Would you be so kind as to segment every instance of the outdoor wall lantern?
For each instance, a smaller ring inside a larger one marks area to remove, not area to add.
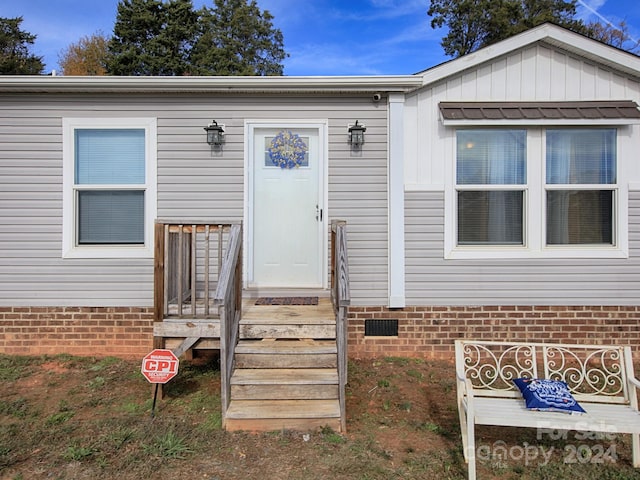
[[[358,149],[363,145],[365,140],[364,133],[366,130],[366,126],[359,124],[357,119],[354,125],[349,125],[348,128],[349,138],[349,142],[354,149]]]
[[[219,125],[215,120],[212,120],[212,123],[205,127],[204,128],[207,133],[207,143],[214,147],[219,147],[223,144],[224,140],[224,130],[223,125]]]

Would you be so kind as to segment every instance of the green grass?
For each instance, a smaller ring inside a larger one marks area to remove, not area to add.
[[[12,382],[30,375],[31,373],[31,367],[42,363],[42,358],[37,357],[12,356],[0,354],[0,382]]]
[[[306,434],[284,430],[262,434],[222,431],[219,372],[213,365],[193,366],[184,361],[175,384],[167,386],[167,395],[158,401],[155,419],[150,419],[151,388],[139,372],[139,362],[110,359],[79,359],[68,356],[47,357],[45,361],[67,366],[67,370],[38,368],[44,358],[10,361],[0,356],[0,371],[8,365],[23,370],[24,376],[39,374],[39,392],[20,383],[5,382],[0,399],[0,479],[78,478],[131,480],[161,478],[227,479],[275,477],[285,480],[414,480],[427,478],[461,480],[467,476],[463,458],[454,389],[447,391],[455,376],[448,364],[396,358],[350,361],[346,435],[325,427]],[[478,462],[478,478],[541,480],[576,478],[583,480],[640,480],[640,470],[632,469],[629,437],[618,434],[614,441],[619,456],[615,464],[599,465],[592,463],[565,464],[561,455],[567,442],[546,440],[545,446],[554,446],[559,452],[547,466],[518,460]],[[503,439],[509,447],[537,443],[535,429],[478,428],[478,442],[491,445]],[[576,444],[599,444],[603,439],[587,439]],[[428,393],[432,387],[438,395]]]
[[[386,363],[390,363],[395,365],[399,367],[405,367],[411,363],[411,359],[403,357],[385,357],[384,360]]]
[[[389,388],[390,386],[390,381],[387,379],[379,379],[377,385],[381,388]]]
[[[116,410],[132,415],[141,415],[151,411],[152,404],[153,402],[152,398],[147,397],[143,400],[139,399],[126,399],[120,403],[116,406]]]
[[[94,372],[101,372],[109,369],[110,368],[117,367],[121,364],[122,360],[118,358],[114,357],[106,357],[96,361],[96,363],[89,368],[89,371]]]
[[[433,433],[438,434],[442,433],[442,430],[440,426],[434,423],[430,422],[426,422],[421,424],[418,428],[425,431]]]
[[[133,441],[136,437],[136,433],[135,429],[127,426],[119,425],[108,431],[106,435],[106,439],[111,446],[116,450],[120,450],[122,448],[127,444]]]
[[[160,458],[169,459],[183,459],[192,452],[192,451],[185,441],[185,439],[177,435],[173,431],[169,431],[156,437],[149,443],[144,445],[143,449],[146,454]]]
[[[198,427],[201,431],[207,432],[220,431],[222,428],[222,415],[221,411],[217,411],[209,414],[205,416],[204,420],[200,424]]]
[[[102,376],[98,376],[88,381],[87,385],[90,391],[91,390],[99,390],[105,387],[106,383],[106,379]]]
[[[0,414],[7,415],[18,418],[24,418],[31,414],[31,408],[27,400],[27,399],[20,397],[13,400],[6,400],[0,399]]]
[[[320,429],[321,436],[327,443],[335,445],[342,444],[346,442],[345,438],[340,434],[336,432],[329,426],[325,426]]]
[[[85,447],[74,444],[69,446],[68,446],[63,456],[65,460],[74,461],[81,461],[93,455],[96,452],[90,447]]]
[[[59,425],[65,423],[72,418],[76,414],[72,411],[61,412],[55,413],[51,415],[46,419],[45,424],[51,427]]]

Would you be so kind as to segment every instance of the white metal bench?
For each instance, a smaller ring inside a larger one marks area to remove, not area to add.
[[[469,480],[476,479],[476,448],[474,435],[475,425],[530,427],[555,431],[581,431],[632,434],[633,466],[640,468],[640,419],[636,389],[640,387],[640,382],[635,378],[630,347],[533,343],[495,342],[486,342],[458,339],[455,343],[457,383],[457,398],[465,460],[468,464]],[[567,383],[574,397],[588,413],[574,416],[566,413],[533,411],[526,408],[521,394],[512,381],[521,377],[561,380]]]

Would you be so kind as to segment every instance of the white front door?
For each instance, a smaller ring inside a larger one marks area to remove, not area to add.
[[[249,286],[267,288],[323,288],[323,266],[326,262],[324,235],[325,230],[324,199],[324,129],[322,125],[297,124],[270,125],[256,124],[250,125],[249,134],[251,139],[249,147],[251,176],[248,186],[251,192],[250,210],[248,214],[249,268]]]

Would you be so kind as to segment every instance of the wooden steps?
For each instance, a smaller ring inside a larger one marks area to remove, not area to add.
[[[296,306],[286,305],[278,306],[245,304],[243,308],[242,320],[240,326],[240,339],[261,339],[270,338],[281,339],[285,338],[294,339],[308,338],[313,339],[336,339],[336,324],[330,300],[321,298],[318,306]]]
[[[328,368],[337,368],[337,350],[335,341],[281,340],[271,340],[253,341],[241,340],[236,348],[236,354],[235,358],[236,368],[271,368],[275,366],[279,368],[313,368],[317,367]]]
[[[338,397],[338,377],[335,369],[237,369],[231,381],[231,394],[233,399],[242,400],[269,400],[286,399],[295,400],[318,399],[333,399]]]
[[[337,431],[340,431],[340,409],[337,400],[307,400],[303,401],[291,400],[233,400],[227,412],[226,423],[226,429],[230,431],[240,430],[261,431],[292,430],[306,431],[328,426]]]
[[[226,430],[269,431],[286,429],[306,431],[328,426],[337,431],[341,430],[341,414],[339,400],[339,384],[337,367],[336,324],[330,302],[326,299],[321,299],[318,306],[257,306],[245,303],[240,328],[240,339],[235,351],[235,368],[231,381],[231,401],[225,417]]]

